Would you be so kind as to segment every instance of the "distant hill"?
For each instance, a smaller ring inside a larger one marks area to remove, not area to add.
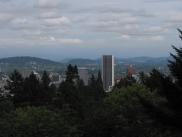
[[[146,64],[151,63],[157,63],[162,64],[160,63],[165,64],[167,63],[169,58],[167,57],[155,57],[157,58],[151,57],[135,57],[133,58],[121,58],[115,59],[119,62],[117,63],[124,63],[122,62],[127,63],[125,62],[132,63],[148,63]]]
[[[128,66],[128,65],[132,65],[137,72],[143,71],[145,72],[149,72],[153,69],[155,68],[156,69],[160,70],[161,72],[168,73],[168,68],[167,64],[168,64],[169,57],[159,57],[155,58],[151,57],[137,57],[135,58],[124,58],[116,59],[117,69],[116,69],[118,72],[122,71],[126,71],[126,70]]]
[[[12,57],[4,58],[0,59],[0,63],[4,63],[15,64],[24,64],[32,62],[35,62],[39,64],[43,64],[54,65],[61,64],[58,62],[53,61],[46,59],[38,58],[34,57],[30,57],[26,56],[28,57],[24,56],[26,57]]]
[[[79,59],[72,59],[67,61],[66,63],[68,64],[72,64],[83,65],[94,64],[98,64],[99,62],[99,60],[85,59],[77,58]]]
[[[10,72],[14,70],[15,69],[17,69],[21,71],[22,70],[34,70],[41,71],[45,70],[50,71],[61,69],[64,65],[61,63],[53,61],[47,59],[43,59],[34,57],[10,57],[8,58],[4,58],[0,59],[0,65],[1,71],[6,72]]]

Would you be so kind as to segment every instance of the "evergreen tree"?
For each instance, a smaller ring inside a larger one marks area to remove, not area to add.
[[[171,76],[166,76],[162,74],[158,71],[157,70],[153,70],[150,74],[150,77],[148,77],[145,83],[145,85],[149,87],[152,90],[157,90],[157,94],[158,93],[167,100],[167,107],[165,108],[160,108],[154,104],[152,105],[147,105],[146,101],[144,101],[144,106],[150,107],[152,112],[150,113],[158,117],[158,119],[164,123],[169,125],[176,126],[179,128],[181,128],[182,124],[182,72],[181,74],[182,68],[182,48],[177,48],[173,46],[172,45],[173,48],[176,52],[176,54],[171,54],[171,57],[174,59],[169,61],[169,65],[168,65],[170,70]],[[182,38],[182,31],[179,30],[180,34],[180,38]],[[142,101],[143,100],[145,100],[143,97]]]
[[[42,81],[43,88],[48,90],[49,89],[49,85],[51,81],[46,71],[44,71],[41,79]]]
[[[124,87],[131,86],[131,85],[136,83],[136,80],[131,76],[127,76],[123,78],[121,78],[119,82],[115,84],[114,89],[117,88],[119,89]]]
[[[168,64],[172,77],[171,83],[170,85],[174,88],[171,91],[167,90],[166,95],[170,103],[175,110],[181,115],[182,113],[182,106],[181,108],[182,102],[182,48],[177,48],[174,46],[172,46],[173,48],[176,52],[176,54],[172,54],[172,53],[170,54],[173,59],[174,60],[169,60],[169,66]],[[180,34],[180,36],[179,36],[182,41],[182,31],[178,29],[178,30]]]
[[[147,77],[143,71],[141,72],[139,72],[140,85],[141,84],[145,84],[146,80]]]
[[[73,67],[70,63],[67,68],[66,75],[66,82],[74,83],[77,79],[78,81],[79,76],[78,75],[78,70],[76,65],[74,66]]]
[[[92,88],[94,88],[96,84],[96,80],[94,75],[92,74],[90,79],[89,86]]]
[[[29,103],[28,104],[37,106],[42,104],[43,102],[42,103],[43,96],[43,92],[42,92],[40,83],[35,74],[32,72],[29,76],[29,77],[25,79],[24,89],[26,98],[25,102]]]
[[[77,81],[79,79],[78,70],[78,68],[75,64],[74,69],[74,77]]]
[[[103,85],[102,78],[100,70],[99,70],[98,74],[97,83],[100,88],[103,88]]]
[[[10,76],[10,80],[6,81],[8,82],[7,87],[4,87],[11,92],[10,93],[10,94],[13,98],[13,102],[17,105],[23,101],[24,99],[24,92],[23,88],[24,84],[24,80],[21,74],[16,70],[14,70],[14,71]]]
[[[174,60],[169,60],[169,66],[168,64],[171,73],[173,77],[174,77],[177,84],[181,87],[182,87],[182,48],[178,48],[174,46],[171,47],[176,51],[176,55],[171,53],[172,54],[170,54],[173,59]],[[182,32],[181,30],[177,30],[180,32],[180,36],[179,36],[181,39],[182,41]]]
[[[61,107],[66,104],[66,105],[70,105],[72,107],[77,108],[79,107],[78,103],[79,105],[79,93],[78,91],[81,83],[79,82],[78,71],[77,66],[73,66],[70,64],[69,64],[66,71],[66,81],[62,82],[59,87],[58,93],[58,97],[57,104],[60,108]]]
[[[44,71],[41,79],[41,85],[42,95],[42,99],[43,99],[45,104],[47,104],[51,103],[52,100],[55,95],[56,89],[55,85],[52,84],[51,86],[50,83],[51,81],[46,71]]]
[[[105,93],[104,88],[103,90],[103,85],[101,73],[99,70],[98,75],[96,82],[96,91],[98,94],[97,93],[98,98],[97,96],[98,100],[99,100],[104,97]]]
[[[145,78],[145,85],[148,86],[151,90],[152,91],[156,90],[161,91],[165,88],[162,86],[164,86],[162,81],[166,80],[165,79],[165,77],[162,73],[155,69],[154,69],[150,72],[150,76]]]

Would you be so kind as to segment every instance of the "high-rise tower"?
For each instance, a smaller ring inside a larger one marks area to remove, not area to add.
[[[103,87],[105,91],[110,91],[114,85],[114,56],[110,55],[103,55],[102,58],[102,73]]]

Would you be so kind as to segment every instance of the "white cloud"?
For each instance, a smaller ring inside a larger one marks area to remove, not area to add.
[[[137,24],[127,24],[123,26],[123,29],[131,31],[134,30],[139,29],[140,26]]]
[[[43,8],[53,8],[57,7],[60,3],[62,1],[56,0],[37,0],[38,7]]]
[[[58,17],[58,14],[54,11],[49,11],[45,12],[41,12],[39,17],[42,18],[54,18]]]
[[[181,12],[179,11],[173,12],[175,11],[172,12],[170,11],[166,14],[168,14],[168,18],[165,19],[163,25],[164,26],[169,29],[171,29],[171,31],[176,29],[177,28],[181,28],[182,20],[182,10]]]
[[[122,34],[124,35],[120,35],[122,36],[117,38],[119,39],[126,40],[130,40],[131,38],[131,36],[127,34]]]
[[[163,41],[164,39],[164,37],[159,35],[160,36],[144,36],[137,38],[139,41]]]
[[[145,34],[146,33],[152,34],[152,33],[156,34],[157,33],[164,33],[168,31],[168,29],[164,27],[160,26],[150,26],[144,29]]]
[[[78,45],[83,43],[84,42],[80,39],[76,38],[57,38],[53,36],[42,36],[38,35],[40,36],[23,37],[8,37],[0,38],[0,43],[1,43],[0,45],[9,45],[7,46],[12,47],[17,46],[17,49],[19,46],[19,48],[26,45],[29,46],[34,47],[38,46],[35,44],[50,46],[57,46],[74,45]]]
[[[182,13],[180,14],[172,15],[169,19],[170,22],[177,23],[181,23],[182,21]]]
[[[50,18],[44,19],[44,20],[46,24],[44,24],[50,26],[59,25],[70,25],[71,22],[67,17],[63,16],[61,17],[54,18]]]
[[[80,39],[72,38],[57,38],[53,36],[39,36],[39,38],[38,40],[41,42],[50,42],[56,44],[56,43],[59,44],[59,43],[62,44],[81,44],[84,42]],[[36,40],[38,37],[34,37]]]
[[[82,44],[84,42],[82,40],[78,39],[58,39],[57,41],[64,44]]]
[[[26,18],[16,18],[12,20],[12,23],[16,25],[19,24],[26,24],[28,22]]]

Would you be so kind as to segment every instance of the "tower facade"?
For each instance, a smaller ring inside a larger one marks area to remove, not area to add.
[[[105,91],[110,91],[114,85],[114,56],[110,55],[103,55],[102,58],[102,75],[103,87]]]

